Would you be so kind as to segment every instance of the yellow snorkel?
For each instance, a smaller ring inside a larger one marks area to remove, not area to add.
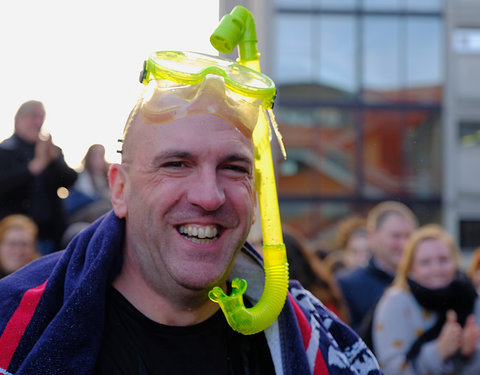
[[[285,157],[285,151],[273,115],[272,109],[276,91],[274,82],[268,77],[260,72],[253,17],[247,9],[237,6],[231,13],[223,18],[220,25],[211,37],[211,43],[221,52],[229,54],[238,43],[240,57],[237,62],[222,58],[193,52],[179,51],[159,51],[152,54],[145,62],[139,81],[147,86],[129,119],[133,119],[135,113],[140,112],[144,121],[156,124],[170,122],[189,114],[209,112],[224,118],[237,128],[242,134],[253,140],[255,155],[255,181],[258,195],[263,237],[263,251],[265,275],[265,285],[263,293],[257,304],[249,309],[244,306],[243,295],[247,287],[246,280],[236,279],[232,280],[232,293],[228,297],[220,287],[213,288],[209,293],[210,299],[219,304],[229,324],[234,330],[246,335],[257,333],[264,330],[274,322],[282,310],[288,291],[288,266],[285,247],[283,241],[270,142],[269,117]]]
[[[244,306],[243,297],[247,284],[245,280],[236,279],[232,280],[232,292],[230,296],[226,295],[221,288],[216,287],[208,294],[211,300],[218,303],[224,313],[229,324],[234,330],[246,335],[257,333],[264,330],[274,322],[280,313],[286,300],[288,289],[288,263],[282,233],[272,156],[270,144],[270,136],[266,108],[261,108],[252,136],[255,152],[255,178],[259,204],[263,236],[263,250],[265,277],[265,285],[263,293],[257,304],[249,309]],[[209,40],[220,53],[230,53],[238,43],[239,58],[238,63],[260,72],[260,66],[256,44],[256,35],[253,17],[249,11],[243,7],[237,5],[230,14],[223,17],[218,27]],[[278,130],[274,128],[279,138]],[[280,143],[284,152],[280,137]]]

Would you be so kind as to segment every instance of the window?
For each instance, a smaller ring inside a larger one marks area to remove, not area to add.
[[[467,197],[478,198],[480,195],[480,175],[477,173],[480,159],[480,123],[468,121],[464,121],[459,123],[458,134],[458,164],[457,168],[458,174],[458,187],[462,196]]]
[[[366,110],[363,118],[364,128],[364,192],[368,197],[394,196],[427,197],[438,196],[441,191],[441,131],[438,112],[427,110],[404,111],[392,110]]]
[[[441,214],[442,160],[441,104],[444,79],[443,0],[275,0],[277,11],[274,26],[274,77],[278,90],[275,113],[285,141],[288,159],[278,165],[278,188],[282,220],[300,229],[309,237],[328,236],[339,219],[355,212],[367,212],[370,207],[384,199],[402,200],[415,210],[421,222],[438,222]]]
[[[356,75],[356,69],[357,61],[356,50],[357,41],[355,37],[356,31],[356,25],[354,17],[341,15],[337,16],[320,16],[316,17],[318,34],[316,38],[318,41],[314,50],[314,80],[322,86],[329,89],[322,92],[322,97],[326,99],[348,97],[354,95],[358,89],[358,79]]]
[[[401,33],[400,26],[400,19],[392,16],[383,17],[373,16],[367,16],[364,21],[363,30],[364,39],[362,48],[364,57],[362,62],[363,78],[362,82],[363,86],[363,99],[371,102],[396,101],[400,100],[400,90],[402,86],[401,66],[402,60],[400,37]]]
[[[406,86],[405,100],[413,102],[429,102],[440,103],[442,91],[441,91],[444,73],[443,70],[443,45],[442,22],[440,19],[428,17],[411,17],[406,20]]]
[[[304,109],[288,110],[290,114],[295,113],[299,115],[289,118],[297,120],[295,125],[289,124],[287,118],[282,118],[281,112],[277,116],[278,121],[283,124],[281,128],[287,152],[287,160],[281,162],[279,172],[279,188],[282,194],[303,196],[328,195],[339,195],[353,194],[358,186],[355,173],[356,167],[356,135],[351,112],[343,109],[326,107],[314,110]]]
[[[277,85],[288,83],[304,83],[312,81],[313,62],[312,55],[312,40],[313,16],[307,15],[278,15],[276,22],[275,54],[276,52],[274,75]]]

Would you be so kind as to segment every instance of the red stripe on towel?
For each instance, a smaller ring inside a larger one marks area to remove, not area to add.
[[[0,368],[7,370],[12,358],[25,331],[44,292],[47,282],[46,280],[44,283],[34,288],[27,290],[24,294],[17,308],[7,324],[3,333],[0,337]]]

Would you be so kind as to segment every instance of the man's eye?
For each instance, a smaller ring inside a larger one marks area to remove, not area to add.
[[[248,169],[242,166],[238,165],[228,165],[227,164],[226,169],[236,172],[244,174],[248,174],[250,173]]]
[[[185,164],[183,161],[169,161],[171,162],[167,162],[162,165],[165,168],[180,168],[186,165]]]

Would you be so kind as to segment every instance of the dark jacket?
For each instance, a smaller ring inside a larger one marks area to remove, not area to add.
[[[13,136],[0,143],[0,219],[11,214],[23,214],[31,217],[39,227],[39,240],[49,239],[54,241],[58,245],[67,224],[62,202],[57,193],[59,186],[68,188],[76,181],[77,173],[66,165],[62,155],[51,163],[44,171],[37,176],[32,175],[28,168],[28,164],[34,157],[35,145],[26,142],[14,134]]]
[[[81,375],[92,374],[102,338],[106,291],[121,268],[124,231],[124,220],[119,219],[111,212],[98,220],[72,240],[67,249],[41,258],[20,270],[0,280],[0,372],[18,375]],[[296,282],[292,282],[289,289],[290,293],[279,317],[265,332],[276,373],[284,375],[317,374],[356,374],[375,375],[380,374],[377,361],[356,334],[329,311],[316,299]],[[254,304],[263,292],[264,275],[261,256],[247,243],[237,258],[230,277],[242,276],[248,283],[246,297]]]
[[[337,278],[337,281],[345,300],[350,316],[350,325],[356,332],[360,333],[362,323],[369,314],[383,294],[384,290],[392,283],[394,276],[385,272],[378,268],[372,257],[367,266],[358,268],[353,270],[340,273]]]

